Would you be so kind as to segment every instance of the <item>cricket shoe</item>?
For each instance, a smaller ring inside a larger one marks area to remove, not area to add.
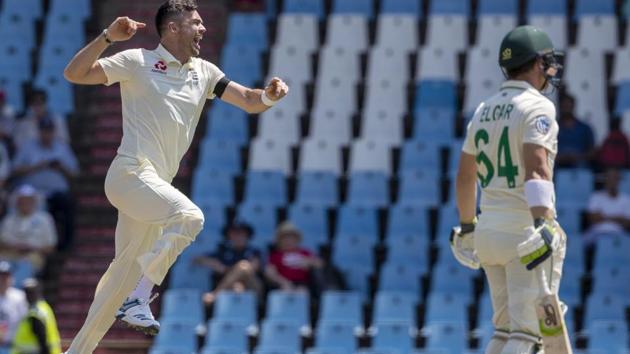
[[[149,305],[158,295],[157,293],[148,300],[140,298],[127,298],[118,311],[116,318],[129,327],[149,335],[153,336],[157,335],[160,329],[160,324],[154,317],[149,306]]]

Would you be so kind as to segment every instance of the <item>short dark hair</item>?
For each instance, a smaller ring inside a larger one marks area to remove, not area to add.
[[[155,18],[155,23],[157,31],[159,36],[162,37],[162,31],[164,24],[174,17],[180,15],[185,12],[197,10],[198,6],[196,0],[167,0],[159,8]]]
[[[513,79],[524,73],[528,72],[535,65],[538,58],[539,57],[534,57],[534,58],[528,61],[522,65],[518,67],[508,70],[507,71],[507,75],[509,79]]]

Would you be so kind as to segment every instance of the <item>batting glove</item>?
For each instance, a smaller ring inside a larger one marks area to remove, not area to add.
[[[477,220],[476,217],[472,223],[464,223],[459,226],[453,227],[450,237],[450,248],[456,260],[462,265],[475,270],[480,269],[480,263],[475,250],[474,249],[474,232]]]
[[[531,270],[549,258],[559,246],[560,242],[560,237],[553,221],[549,221],[543,218],[539,218],[534,221],[534,226],[527,227],[525,230],[527,239],[517,246],[517,253],[520,258],[521,263],[526,265],[527,270]]]

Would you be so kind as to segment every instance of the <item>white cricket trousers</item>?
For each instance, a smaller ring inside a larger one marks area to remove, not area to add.
[[[505,345],[500,353],[519,354],[518,348],[523,346],[519,334],[528,334],[540,338],[540,332],[534,304],[540,295],[541,287],[536,270],[528,271],[517,255],[517,245],[526,239],[524,228],[532,225],[532,218],[529,212],[517,213],[511,212],[493,211],[481,213],[475,232],[475,247],[489,285],[493,311],[492,321],[495,329],[515,335],[508,338]],[[557,294],[559,287],[566,247],[566,235],[561,231],[561,245],[550,258],[538,266],[544,269],[551,291]]]
[[[118,221],[115,234],[115,257],[107,270],[98,283],[93,301],[84,324],[68,350],[68,354],[89,354],[93,352],[114,321],[116,312],[143,274],[155,284],[161,284],[171,266],[179,255],[196,237],[203,227],[203,213],[191,200],[159,176],[152,164],[148,161],[118,155],[111,164],[105,180],[105,192],[109,200],[118,210]]]

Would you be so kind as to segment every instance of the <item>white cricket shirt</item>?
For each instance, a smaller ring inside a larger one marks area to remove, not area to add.
[[[552,172],[557,149],[557,140],[558,128],[555,107],[551,101],[525,81],[508,80],[502,84],[500,91],[480,104],[469,124],[463,148],[463,152],[476,156],[478,171],[478,179],[482,187],[481,200],[480,204],[482,211],[516,211],[530,213],[523,189],[525,172],[523,156],[523,144],[530,143],[542,146],[549,151],[549,166]]]
[[[206,99],[212,99],[215,85],[225,75],[214,64],[199,58],[192,58],[187,62],[182,64],[160,44],[155,50],[133,49],[122,51],[110,57],[102,58],[98,60],[107,77],[107,85],[120,82],[122,102],[123,135],[118,154],[141,159],[148,159],[153,165],[161,178],[170,182],[176,174],[181,160],[190,145]]]

